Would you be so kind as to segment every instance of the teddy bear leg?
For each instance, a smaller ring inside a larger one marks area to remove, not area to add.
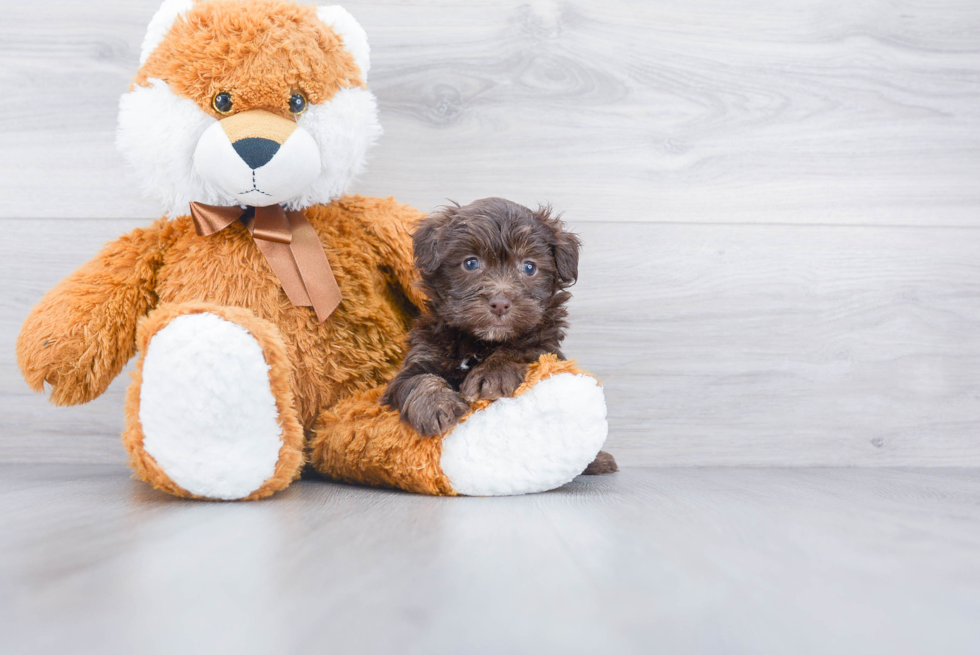
[[[289,383],[291,365],[276,327],[245,309],[200,303],[161,305],[141,323],[137,338],[140,355],[127,396],[124,441],[137,477],[176,496],[223,500],[257,499],[283,489],[299,476],[303,463],[303,429],[298,420]]]
[[[379,405],[382,389],[372,390],[341,402],[321,415],[312,443],[311,462],[318,471],[332,478],[358,483],[394,487],[427,494],[488,496],[533,493],[556,488],[574,479],[595,459],[607,435],[606,410],[603,392],[595,379],[579,370],[574,364],[545,355],[530,367],[524,383],[513,397],[490,402],[480,401],[463,421],[443,437],[422,437],[400,419],[396,410]]]
[[[401,421],[396,410],[381,405],[380,398],[386,387],[379,387],[355,395],[337,403],[319,416],[310,445],[310,463],[319,473],[336,480],[361,484],[399,488],[408,491],[433,495],[457,495],[439,465],[442,448],[441,438],[421,436],[409,425]]]

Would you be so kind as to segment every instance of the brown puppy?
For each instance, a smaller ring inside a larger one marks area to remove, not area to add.
[[[491,400],[511,396],[523,381],[529,364],[548,352],[563,358],[560,348],[567,326],[565,305],[571,294],[565,290],[577,280],[580,242],[546,206],[535,211],[501,198],[487,198],[463,207],[455,204],[423,219],[413,235],[414,257],[429,304],[409,334],[410,348],[402,369],[382,396],[382,402],[400,411],[401,417],[423,435],[445,434],[469,409],[469,404],[481,398]],[[617,470],[613,456],[601,452],[586,473],[605,473]]]

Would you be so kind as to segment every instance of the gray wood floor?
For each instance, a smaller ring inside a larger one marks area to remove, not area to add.
[[[434,498],[306,480],[264,503],[214,504],[175,500],[129,479],[126,469],[109,465],[4,465],[0,467],[0,652],[6,653],[577,653],[919,653],[974,654],[980,645],[980,471],[953,469],[631,469],[613,476],[579,479],[555,492],[515,498]]]

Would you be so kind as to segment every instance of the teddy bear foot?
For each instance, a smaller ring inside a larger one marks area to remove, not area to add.
[[[438,495],[498,496],[542,492],[559,487],[581,474],[596,457],[608,434],[604,393],[595,378],[581,371],[573,361],[559,361],[555,355],[545,355],[530,365],[524,382],[511,398],[477,401],[463,421],[443,437],[423,437],[399,417],[398,411],[379,402],[385,388],[376,388],[342,401],[321,415],[310,446],[311,463],[321,474],[335,479],[364,484],[394,487],[414,492]]]
[[[274,326],[241,309],[191,305],[162,307],[145,321],[139,338],[142,354],[127,403],[127,429],[124,439],[139,477],[174,495],[223,500],[253,499],[266,496],[288,485],[298,474],[303,463],[302,446],[303,434],[292,407],[284,349]]]
[[[516,495],[550,490],[565,484],[581,473],[595,458],[607,436],[606,408],[603,392],[594,377],[569,372],[552,375],[512,398],[503,398],[476,412],[444,438],[440,466],[457,494],[477,496]]]

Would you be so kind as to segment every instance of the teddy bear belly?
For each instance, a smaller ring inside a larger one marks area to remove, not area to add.
[[[397,371],[404,356],[405,335],[411,320],[401,305],[386,292],[386,284],[380,277],[372,284],[342,285],[343,302],[325,322],[319,322],[312,308],[293,306],[278,285],[248,277],[239,284],[227,280],[222,284],[204,286],[198,276],[182,285],[179,279],[168,279],[158,286],[159,303],[205,302],[220,306],[247,308],[257,317],[268,321],[278,329],[292,363],[292,388],[301,422],[307,429],[311,429],[320,411],[356,392],[386,383]],[[246,287],[247,282],[252,282],[255,286]]]

